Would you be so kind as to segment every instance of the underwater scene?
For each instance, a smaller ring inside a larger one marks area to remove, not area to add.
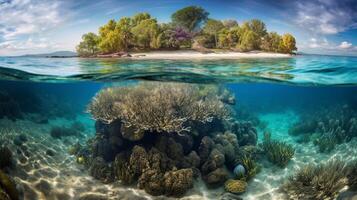
[[[46,58],[0,57],[0,200],[7,200],[68,200],[143,200],[147,199],[222,200],[264,200],[305,199],[309,200],[338,199],[356,199],[357,192],[357,57],[299,55],[287,58],[194,61],[152,60],[126,60],[83,58]]]

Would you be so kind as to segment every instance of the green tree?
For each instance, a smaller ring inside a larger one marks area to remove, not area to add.
[[[240,42],[238,45],[238,48],[242,51],[251,51],[256,49],[256,43],[259,38],[259,36],[254,32],[250,30],[246,31],[242,34]]]
[[[214,36],[215,40],[215,47],[217,47],[218,41],[218,32],[224,28],[224,26],[222,22],[218,20],[210,19],[208,19],[203,29],[203,32]]]
[[[280,42],[282,39],[280,35],[275,32],[270,32],[264,37],[261,43],[261,49],[265,51],[272,52],[279,52],[279,48]]]
[[[159,26],[157,23],[156,19],[147,19],[142,21],[139,24],[131,29],[134,36],[136,43],[136,45],[140,48],[146,48],[144,49],[151,48],[158,48],[159,44],[158,46],[159,41],[156,41],[160,38],[158,38],[159,34]]]
[[[131,19],[126,17],[124,17],[119,20],[116,25],[115,32],[119,37],[119,43],[117,49],[120,50],[128,50],[128,49],[133,37],[131,31]]]
[[[263,37],[267,34],[266,26],[265,23],[260,20],[256,19],[254,19],[249,22],[250,30],[251,30],[258,35],[258,37],[262,38]]]
[[[76,50],[79,56],[91,56],[96,55],[99,51],[98,45],[99,41],[99,37],[95,34],[90,32],[90,33],[85,34],[82,36],[82,40],[76,48]]]
[[[209,13],[204,10],[203,8],[196,6],[190,6],[179,10],[172,14],[171,19],[172,17],[172,21],[176,26],[180,26],[186,29],[191,32],[198,29],[202,23],[206,21],[208,18]]]
[[[229,29],[227,28],[222,29],[219,33],[218,36],[218,47],[223,48],[230,48],[236,46],[239,40],[239,28],[240,27],[236,26]]]
[[[288,53],[290,54],[297,50],[296,44],[296,40],[295,39],[291,34],[288,33],[283,35],[280,43],[281,51],[284,53]]]
[[[133,27],[137,25],[142,21],[144,20],[151,19],[151,15],[148,13],[139,13],[135,15],[132,18],[132,25]]]
[[[110,53],[115,52],[117,47],[117,43],[119,42],[119,37],[118,35],[114,33],[116,27],[116,23],[115,20],[110,20],[107,24],[99,28],[99,45],[98,43],[99,48],[102,53]]]

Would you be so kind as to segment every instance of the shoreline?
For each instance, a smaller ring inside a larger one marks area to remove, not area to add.
[[[223,51],[203,53],[195,50],[176,50],[172,51],[159,51],[137,52],[121,52],[110,54],[98,55],[91,57],[78,57],[83,58],[107,59],[107,58],[111,59],[115,58],[120,59],[145,60],[214,60],[225,59],[230,60],[246,58],[288,58],[294,56],[290,54],[277,53],[271,52],[263,52],[259,51],[245,52]]]
[[[245,53],[239,52],[227,51],[207,53],[202,53],[197,51],[191,50],[180,50],[176,51],[155,51],[140,53],[129,53],[132,57],[129,58],[134,59],[159,59],[157,60],[164,59],[177,60],[200,59],[206,59],[210,60],[219,59],[230,59],[251,58],[283,58],[292,57],[292,55],[288,54],[277,53],[267,52],[260,52],[256,51],[252,52],[243,52]]]

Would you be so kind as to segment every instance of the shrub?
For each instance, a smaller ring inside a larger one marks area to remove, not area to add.
[[[134,132],[146,131],[162,133],[181,133],[190,131],[191,125],[195,122],[205,123],[212,122],[213,119],[226,119],[229,115],[229,111],[226,106],[219,98],[216,90],[205,91],[203,95],[200,91],[205,89],[196,85],[173,83],[144,83],[129,87],[114,87],[101,90],[93,99],[88,108],[88,112],[92,115],[94,119],[99,120],[106,123],[110,123],[117,119],[121,120],[125,128]]]
[[[345,163],[339,160],[332,160],[324,164],[316,165],[308,165],[300,169],[297,173],[290,177],[287,183],[283,187],[286,193],[293,199],[311,199],[322,200],[335,199],[341,189],[345,187],[348,183],[347,177],[349,170]]]
[[[269,161],[279,166],[280,167],[285,167],[293,156],[295,151],[291,144],[287,144],[287,143],[274,140],[271,139],[271,137],[270,133],[265,133],[264,136],[264,140],[262,144],[263,149]]]

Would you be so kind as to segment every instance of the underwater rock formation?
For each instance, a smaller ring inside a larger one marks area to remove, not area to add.
[[[1,170],[0,171],[0,197],[3,196],[4,196],[5,199],[4,200],[9,197],[9,199],[14,200],[19,200],[19,193],[16,187],[16,185],[14,181],[6,174]]]
[[[65,127],[55,126],[51,128],[50,135],[54,138],[62,139],[60,138],[64,137],[73,136],[77,136],[81,134],[80,130],[76,129],[78,128],[69,127]]]
[[[88,149],[89,154],[83,156],[90,164],[89,170],[92,176],[104,182],[118,181],[125,185],[134,185],[150,194],[155,196],[162,195],[176,197],[180,197],[193,187],[194,178],[201,178],[209,188],[224,187],[224,183],[231,175],[228,170],[233,170],[238,163],[238,158],[243,158],[242,155],[249,155],[255,151],[245,150],[255,145],[257,140],[257,132],[250,122],[232,122],[228,120],[231,114],[227,103],[234,104],[233,97],[222,97],[218,89],[212,86],[203,86],[184,84],[160,84],[141,84],[130,87],[118,87],[104,89],[95,96],[88,107],[88,111],[96,121],[96,136],[87,142],[87,147],[73,146],[71,152],[78,157],[82,149]],[[252,158],[246,163],[242,163],[247,173],[244,178],[248,176],[253,177],[259,170]]]
[[[8,147],[4,146],[5,147],[0,147],[0,170],[6,168],[6,167],[10,167],[12,164],[12,159],[13,155],[11,150]]]
[[[232,125],[231,129],[234,134],[239,138],[239,146],[250,145],[256,145],[257,143],[257,132],[255,128],[253,126],[251,122],[247,121],[235,121]]]

